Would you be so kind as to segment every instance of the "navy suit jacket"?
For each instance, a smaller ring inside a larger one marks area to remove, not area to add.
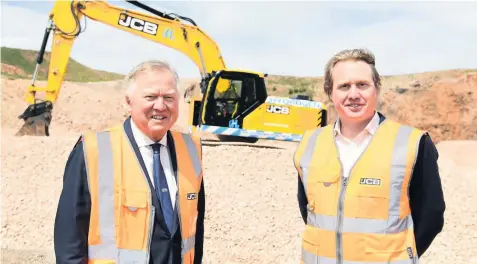
[[[88,259],[88,235],[91,205],[91,200],[88,185],[82,143],[80,139],[70,154],[65,167],[63,182],[63,189],[59,199],[54,228],[54,246],[57,264],[86,264]],[[157,196],[152,191],[152,200],[156,215],[151,242],[150,253],[150,264],[170,264],[181,263],[181,235],[179,221],[176,211],[175,227],[172,233],[167,228]],[[195,247],[195,257],[194,264],[202,263],[205,203],[205,193],[203,180],[198,197],[198,214]],[[142,168],[145,174],[148,175],[145,165],[133,136],[130,125],[130,116],[124,123],[124,128]],[[175,149],[172,134],[167,132],[168,142],[174,174],[177,178],[177,159]],[[148,176],[148,183],[153,191],[154,189]]]

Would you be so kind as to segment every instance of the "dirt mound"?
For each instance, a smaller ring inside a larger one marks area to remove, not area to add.
[[[57,135],[67,133],[74,133],[78,134],[86,130],[95,130],[102,129],[116,123],[123,118],[126,112],[122,107],[122,102],[123,96],[117,89],[118,82],[107,82],[99,84],[80,84],[68,82],[64,82],[58,99],[53,109],[53,117],[49,133]],[[2,79],[2,130],[7,129],[9,133],[12,133],[20,128],[23,123],[18,117],[26,109],[28,105],[23,99],[24,93],[31,82],[27,80],[8,80]],[[44,87],[47,82],[36,82],[37,87]]]
[[[50,137],[14,137],[14,133],[23,123],[17,118],[27,106],[22,97],[29,80],[2,80],[2,159],[1,164],[2,186],[2,263],[54,263],[53,240],[53,227],[58,197],[61,191],[64,166],[69,153],[79,134],[87,130],[99,130],[123,120],[125,112],[122,106],[122,95],[115,82],[91,84],[66,83],[55,107]],[[299,211],[296,198],[297,176],[291,159],[297,143],[265,141],[253,145],[241,144],[219,144],[213,141],[205,141],[203,151],[206,194],[207,198],[205,230],[205,263],[299,263],[301,235],[304,227]],[[460,264],[477,263],[475,246],[477,229],[475,222],[477,210],[471,203],[477,199],[477,177],[475,156],[476,142],[441,142],[438,146],[440,153],[440,165],[447,206],[446,223],[443,233],[436,239],[420,263],[427,264]],[[403,93],[404,100],[396,94],[392,107],[410,112],[417,112],[410,121],[425,124],[437,124],[445,112],[435,110],[439,115],[434,116],[424,111],[437,101],[437,97],[419,101],[408,93]],[[455,98],[447,100],[447,96],[441,96],[438,104],[446,106],[448,111],[457,106],[453,100],[461,97],[464,103],[475,95],[464,96],[468,90],[461,78],[448,89],[435,85],[436,89],[452,90]],[[182,110],[178,126],[182,127],[188,117],[187,104],[181,104]],[[185,81],[180,86],[184,91],[191,82]],[[424,96],[438,96],[430,91],[423,91]],[[470,120],[470,107],[465,105],[469,110],[463,120]],[[448,123],[452,119],[442,119]]]
[[[384,114],[393,119],[429,131],[431,136],[436,143],[443,140],[477,139],[477,74],[472,74],[468,73],[456,78],[443,80],[435,82],[429,89],[401,88],[393,89],[383,95],[381,102],[381,109]]]
[[[121,90],[119,81],[111,81],[113,82],[89,83],[85,83],[63,82],[59,97],[53,108],[53,118],[50,127],[50,135],[63,135],[66,133],[79,135],[81,133],[92,130],[101,130],[122,121],[128,115],[124,106],[124,94]],[[1,81],[2,91],[2,133],[6,133],[12,136],[23,124],[23,120],[18,118],[28,106],[23,97],[26,90],[30,84],[30,80],[10,80],[2,77]],[[186,129],[188,117],[187,110],[188,104],[184,104],[182,99],[180,107],[184,110],[180,114],[176,129]],[[194,81],[186,79],[181,81],[180,90],[182,91]],[[46,86],[46,82],[37,80],[36,84],[39,88]]]
[[[12,65],[1,63],[1,72],[13,75],[24,75],[25,73],[23,69],[16,67]]]

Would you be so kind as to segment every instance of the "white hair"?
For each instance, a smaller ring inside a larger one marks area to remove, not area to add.
[[[168,70],[174,77],[176,84],[176,90],[179,91],[179,77],[177,72],[168,62],[159,60],[149,60],[140,63],[131,70],[126,76],[123,81],[122,86],[125,91],[127,95],[131,95],[134,91],[135,87],[134,83],[137,76],[140,72],[150,72],[154,70]]]

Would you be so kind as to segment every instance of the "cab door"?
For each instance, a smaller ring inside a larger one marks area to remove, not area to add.
[[[242,127],[243,119],[246,116],[262,104],[266,99],[267,95],[263,78],[256,74],[237,71],[220,71],[212,77],[205,92],[201,112],[201,123],[205,125],[240,128]]]

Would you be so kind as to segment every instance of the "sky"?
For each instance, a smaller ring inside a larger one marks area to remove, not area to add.
[[[323,76],[325,64],[337,51],[349,48],[367,48],[375,54],[377,69],[381,75],[391,75],[460,68],[477,68],[477,1],[458,2],[426,1],[419,2],[395,1],[344,2],[296,1],[188,1],[143,1],[148,5],[164,12],[173,12],[193,19],[217,44],[228,68],[242,68],[271,74],[301,76]],[[88,67],[125,74],[137,64],[148,59],[161,59],[170,62],[177,70],[180,76],[186,78],[201,77],[198,68],[188,57],[178,51],[87,18],[85,31],[75,41],[71,54],[72,58]],[[1,46],[39,50],[49,14],[54,1],[9,1],[1,0]],[[107,1],[113,5],[133,10],[139,9],[124,1]],[[46,50],[50,50],[51,36]]]

